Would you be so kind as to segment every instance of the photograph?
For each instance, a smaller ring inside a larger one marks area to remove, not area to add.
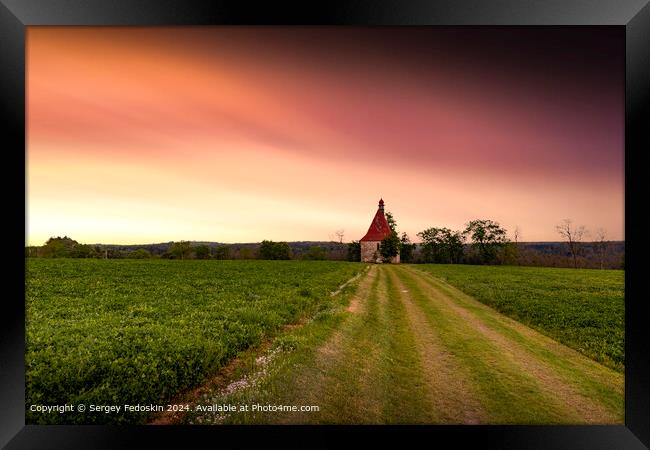
[[[26,425],[625,425],[626,29],[620,26],[163,26],[57,26],[25,27],[25,421]]]

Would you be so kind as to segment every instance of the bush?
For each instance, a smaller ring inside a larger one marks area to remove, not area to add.
[[[326,250],[319,246],[313,246],[308,249],[308,251],[303,255],[302,259],[307,260],[327,260],[327,255]]]
[[[264,240],[260,246],[260,259],[271,260],[287,260],[291,259],[291,250],[287,242],[276,242]]]
[[[196,259],[210,259],[211,255],[210,249],[207,245],[203,244],[195,247],[193,248]]]
[[[151,257],[151,253],[147,250],[142,248],[131,252],[127,253],[126,257],[132,259],[147,259]]]

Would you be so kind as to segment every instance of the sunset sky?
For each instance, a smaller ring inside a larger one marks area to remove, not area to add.
[[[171,27],[167,28],[27,27],[27,244],[42,245],[50,236],[67,235],[83,243],[140,244],[181,240],[235,242],[331,240],[338,229],[345,229],[345,241],[358,240],[365,234],[382,196],[403,231],[417,242],[416,233],[432,226],[460,229],[471,219],[486,218],[500,222],[510,233],[518,226],[521,241],[559,241],[555,226],[567,217],[593,231],[604,227],[610,240],[624,239],[624,30],[620,28],[371,28]]]

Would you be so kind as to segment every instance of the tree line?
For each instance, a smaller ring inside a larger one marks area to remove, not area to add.
[[[422,242],[418,244],[412,243],[406,233],[398,234],[396,220],[391,213],[387,211],[386,216],[391,232],[380,244],[378,252],[386,262],[399,253],[401,262],[410,263],[517,265],[586,268],[624,268],[624,244],[608,241],[604,229],[597,229],[594,242],[582,241],[589,233],[583,225],[577,226],[570,219],[566,219],[556,226],[556,230],[563,241],[562,247],[549,244],[519,243],[519,228],[515,229],[513,241],[507,237],[507,230],[497,222],[489,219],[477,219],[469,221],[462,230],[454,230],[444,227],[430,227],[416,234]],[[361,252],[360,242],[354,241],[348,245],[348,261],[359,261]]]
[[[176,259],[180,260],[199,259],[214,259],[218,260],[237,259],[252,259],[285,260],[293,259],[308,260],[345,260],[347,247],[345,243],[335,242],[323,242],[319,243],[303,242],[276,242],[269,240],[265,240],[257,244],[233,244],[195,243],[188,241],[182,241],[159,244],[151,244],[142,246],[96,245],[82,244],[67,236],[62,237],[58,236],[49,238],[43,246],[25,246],[25,257],[55,258],[90,258],[113,259]]]
[[[507,230],[495,221],[487,219],[477,219],[469,221],[462,230],[454,230],[444,227],[431,227],[417,233],[421,243],[413,243],[406,233],[398,234],[397,221],[389,211],[385,215],[392,232],[381,243],[378,253],[387,261],[398,253],[402,262],[409,263],[482,264],[614,269],[624,268],[624,243],[607,241],[605,232],[601,229],[596,230],[594,240],[585,243],[584,238],[590,234],[583,225],[578,226],[568,219],[557,225],[556,230],[563,243],[531,243],[519,242],[519,228],[515,229],[512,240],[507,237]],[[97,245],[81,244],[67,236],[52,237],[42,246],[29,246],[25,248],[25,257],[64,258],[145,259],[154,258],[186,260],[190,259],[215,260],[244,259],[287,260],[337,260],[360,261],[360,244],[357,240],[347,244],[343,243],[343,230],[336,230],[337,242],[277,242],[266,240],[256,244],[235,244],[197,243],[183,241],[136,246]]]

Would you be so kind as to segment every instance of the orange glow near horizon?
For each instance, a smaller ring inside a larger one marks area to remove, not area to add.
[[[603,78],[576,84],[574,79],[586,76],[573,66],[563,75],[561,62],[572,56],[559,57],[553,76],[541,82],[535,74],[473,59],[469,43],[467,61],[445,53],[447,35],[442,35],[433,50],[405,45],[409,52],[435,55],[440,64],[400,54],[399,44],[388,48],[380,29],[195,27],[189,28],[27,27],[27,245],[42,245],[50,236],[67,235],[83,243],[141,244],[177,240],[233,242],[258,242],[262,240],[321,241],[336,239],[335,230],[345,229],[345,241],[358,240],[366,232],[381,196],[398,221],[398,228],[417,242],[416,233],[432,225],[458,229],[474,218],[495,219],[511,232],[518,226],[521,241],[559,241],[554,226],[566,217],[593,230],[602,226],[611,240],[624,240],[623,119],[623,66]]]

